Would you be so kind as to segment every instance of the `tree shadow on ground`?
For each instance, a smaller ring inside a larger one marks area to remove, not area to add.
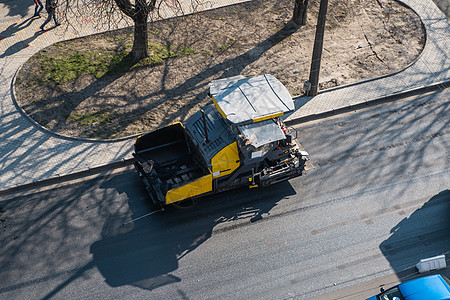
[[[277,203],[285,197],[296,193],[287,181],[261,191],[239,190],[221,193],[215,196],[204,198],[193,207],[182,209],[169,207],[163,212],[159,212],[150,216],[125,225],[114,216],[110,216],[103,226],[102,239],[92,244],[93,263],[104,277],[106,282],[113,287],[128,285],[139,287],[143,289],[152,290],[162,286],[182,281],[183,279],[171,273],[178,269],[180,259],[193,251],[211,237],[215,226],[229,222],[233,228],[241,226],[247,226],[264,218]],[[148,212],[148,207],[139,200],[128,198],[129,206],[132,212],[131,218],[137,218]],[[115,178],[104,184],[106,189],[118,186],[117,181],[121,178]],[[221,226],[221,230],[231,230],[231,228]]]
[[[410,272],[409,267],[414,266],[422,259],[439,255],[446,253],[449,249],[450,239],[450,190],[444,190],[433,197],[421,207],[415,211],[408,217],[406,217],[391,229],[391,236],[380,244],[380,249],[396,273],[401,277]]]
[[[245,67],[259,59],[261,55],[296,32],[300,28],[289,23],[253,48],[242,54],[219,63],[213,64],[183,83],[173,88],[166,88],[165,78],[167,74],[163,74],[161,85],[162,89],[143,96],[133,95],[133,103],[140,103],[133,109],[115,116],[116,121],[109,124],[101,124],[97,128],[91,127],[92,135],[86,137],[97,138],[110,138],[113,132],[121,132],[136,120],[136,114],[149,111],[166,101],[174,102],[192,92],[198,103],[207,96],[207,85],[212,78],[221,77],[228,77],[239,75]],[[116,95],[111,95],[104,89],[122,75],[114,74],[116,69],[129,69],[134,65],[130,60],[130,56],[126,56],[120,61],[106,74],[91,84],[78,91],[63,94],[40,101],[35,111],[32,105],[23,105],[24,109],[31,117],[42,125],[47,127],[51,123],[50,129],[56,131],[65,126],[70,115],[76,108],[88,98],[94,95],[98,97],[121,97]],[[178,110],[162,119],[160,126],[170,124],[176,119],[184,119],[190,110]],[[153,97],[158,97],[159,99],[144,105],[144,100]],[[130,77],[138,80],[135,76],[138,70],[129,70]],[[41,116],[50,116],[56,117],[43,123]],[[165,72],[168,72],[168,61],[165,61]],[[165,43],[170,48],[170,42]],[[122,101],[128,102],[129,98]]]
[[[446,91],[436,90],[426,97],[420,98],[406,102],[392,104],[367,115],[364,110],[354,112],[343,119],[337,119],[331,118],[323,121],[326,126],[317,127],[314,122],[299,129],[299,139],[305,149],[316,149],[316,153],[310,153],[311,163],[317,167],[326,171],[321,182],[314,181],[307,177],[303,180],[313,189],[317,187],[319,191],[322,185],[333,183],[337,192],[344,191],[356,183],[345,181],[348,177],[346,165],[350,163],[357,163],[357,167],[354,172],[361,174],[358,191],[365,192],[374,189],[374,181],[378,186],[390,184],[398,178],[408,174],[419,174],[422,166],[427,163],[429,152],[437,146],[447,149],[450,145],[449,140],[444,137],[450,133],[450,121],[447,117],[450,107],[450,103],[444,100],[446,96]],[[302,133],[310,135],[313,131],[317,139],[303,140]],[[343,178],[339,183],[335,184],[335,178]],[[399,195],[408,191],[400,190]],[[400,151],[403,148],[411,149],[406,151]],[[389,199],[385,199],[386,204],[390,203]],[[380,124],[373,127],[369,124]],[[367,128],[363,134],[362,128]],[[397,166],[394,170],[391,166]],[[352,138],[358,136],[357,140]]]

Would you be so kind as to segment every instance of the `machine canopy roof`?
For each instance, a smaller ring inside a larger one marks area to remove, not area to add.
[[[287,112],[294,110],[294,104],[291,95],[282,83],[273,76],[267,74],[249,78],[239,76],[213,81],[210,84],[210,91],[215,105],[223,117],[233,123],[239,125],[255,123],[282,115]]]

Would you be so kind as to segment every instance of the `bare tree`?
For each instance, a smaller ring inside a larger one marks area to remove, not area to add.
[[[123,13],[134,21],[134,36],[133,47],[131,52],[135,59],[140,59],[148,57],[148,28],[147,26],[149,13],[155,10],[156,0],[149,0],[147,3],[147,0],[135,0],[134,6],[130,0],[115,0],[116,4]]]
[[[307,12],[308,0],[295,0],[294,7],[293,18],[294,22],[298,25],[305,25],[307,21]]]
[[[83,19],[87,16],[91,17],[95,22],[94,26],[98,28],[107,29],[117,28],[122,23],[127,21],[126,16],[130,18],[134,25],[134,34],[133,45],[131,53],[136,60],[140,60],[149,56],[148,49],[148,22],[170,16],[179,16],[189,12],[195,12],[201,0],[61,0],[59,9],[63,12],[63,17],[69,25],[73,18]],[[161,14],[164,9],[165,13]]]

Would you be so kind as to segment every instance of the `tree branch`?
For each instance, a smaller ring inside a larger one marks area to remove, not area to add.
[[[134,19],[135,14],[136,12],[131,3],[130,0],[114,0],[117,5],[122,12],[129,17]]]
[[[156,6],[156,0],[150,0],[150,1],[147,6],[147,9],[149,12],[154,10]]]

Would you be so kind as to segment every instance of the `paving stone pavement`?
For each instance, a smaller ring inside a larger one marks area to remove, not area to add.
[[[83,24],[77,23],[71,29],[61,26],[43,33],[38,30],[44,19],[31,18],[34,12],[34,3],[28,0],[3,0],[0,7],[0,191],[30,183],[87,170],[99,166],[117,162],[131,158],[133,139],[103,142],[83,140],[58,136],[38,126],[23,114],[15,102],[12,91],[14,76],[26,60],[40,50],[56,42],[103,31],[92,27],[92,20],[87,18]],[[315,97],[301,97],[296,99],[296,112],[289,116],[288,120],[314,115],[375,100],[385,96],[434,84],[450,81],[450,26],[449,21],[431,0],[403,0],[402,2],[412,8],[422,18],[427,34],[427,41],[423,52],[415,62],[407,68],[395,74],[323,92]],[[207,0],[200,9],[209,9],[241,2],[246,0]],[[170,17],[173,13],[169,8],[164,11],[163,17]],[[119,23],[118,27],[129,26],[125,23]],[[185,7],[184,12],[189,12],[190,7]]]
[[[410,65],[399,72],[382,77],[325,91],[313,98],[304,97],[297,100],[295,113],[289,116],[288,120],[296,119],[354,106],[363,103],[367,103],[383,97],[440,83],[446,83],[450,80],[450,24],[443,12],[439,10],[432,0],[403,0],[402,2],[414,10],[420,17],[424,25],[426,32],[426,44],[420,56]],[[440,88],[447,86],[444,84]]]
[[[26,117],[16,105],[13,98],[12,89],[14,75],[28,58],[40,50],[56,42],[100,32],[103,30],[92,27],[93,23],[88,18],[84,24],[72,24],[75,28],[67,28],[63,26],[42,33],[39,28],[45,18],[31,18],[34,13],[34,2],[27,0],[7,0],[0,4],[0,128],[0,191],[25,184],[61,176],[85,170],[131,158],[133,139],[110,142],[88,141],[57,136],[40,127]],[[214,1],[205,1],[203,6],[199,10],[209,9],[246,1],[247,0],[216,0]],[[166,8],[162,14],[165,18],[175,15],[171,8]],[[132,25],[124,22],[116,26],[120,28]],[[191,8],[186,6],[182,12],[189,13]],[[46,17],[46,12],[42,10],[41,15]],[[48,26],[52,27],[52,21]]]

